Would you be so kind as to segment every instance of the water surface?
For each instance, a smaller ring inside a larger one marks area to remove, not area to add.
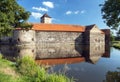
[[[111,77],[107,77],[108,73],[108,71],[116,71],[119,66],[120,68],[120,50],[118,50],[114,48],[110,48],[110,47],[106,45],[106,46],[95,44],[87,46],[85,45],[70,45],[66,44],[66,45],[61,44],[53,45],[47,45],[45,44],[43,45],[19,47],[11,46],[6,45],[0,46],[0,51],[4,56],[5,57],[10,60],[15,61],[15,59],[19,57],[20,58],[24,57],[24,56],[28,55],[35,59],[36,63],[39,64],[43,64],[48,65],[52,68],[49,69],[49,71],[53,71],[59,73],[64,73],[69,77],[71,78],[72,77],[74,78],[76,82],[105,82],[106,78],[107,80],[111,79]]]

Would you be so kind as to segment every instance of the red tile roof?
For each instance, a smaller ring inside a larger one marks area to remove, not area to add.
[[[71,32],[69,31],[74,32],[84,32],[85,31],[85,27],[84,26],[76,25],[71,25],[57,24],[44,24],[41,23],[37,24],[33,24],[32,30],[33,28],[33,30],[46,31],[66,31]]]
[[[77,63],[80,62],[78,63],[86,61],[85,60],[85,58],[83,57],[77,57],[75,58],[63,58],[59,59],[61,58],[56,59],[58,58],[54,59],[45,59],[35,60],[36,63],[42,65],[40,64],[47,65],[52,65],[65,64]]]

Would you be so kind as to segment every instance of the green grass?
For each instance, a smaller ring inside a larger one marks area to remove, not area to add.
[[[0,82],[73,82],[73,79],[69,79],[69,78],[62,74],[58,74],[54,73],[52,74],[48,74],[44,67],[40,66],[37,65],[32,58],[28,57],[23,57],[25,58],[19,59],[16,63],[16,64],[13,63],[7,60],[3,59],[2,58],[0,55],[0,66],[1,64],[0,69]],[[9,70],[13,72],[15,73],[10,73]],[[7,72],[6,69],[9,69]],[[5,72],[3,71],[4,69],[5,71]]]
[[[113,47],[119,49],[120,49],[120,41],[113,41],[112,44]]]
[[[5,74],[1,72],[0,73],[0,82],[9,82],[7,81],[12,82],[16,82],[13,80],[15,80],[12,76]]]
[[[0,53],[0,82],[20,82],[20,79],[18,78],[16,78],[16,74],[15,74],[11,72],[15,72],[15,64],[7,60],[3,59],[2,60],[2,56]]]
[[[22,79],[24,78],[19,77],[21,78],[17,78],[11,75],[10,75],[0,72],[0,82],[29,82],[24,80]]]
[[[49,75],[49,77],[47,77],[46,82],[72,82],[72,79],[67,78],[65,75],[59,74],[58,75],[54,73],[54,74]]]

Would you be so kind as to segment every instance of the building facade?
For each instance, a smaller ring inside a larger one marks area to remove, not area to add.
[[[41,18],[41,23],[37,24],[34,23],[32,29],[30,30],[26,30],[18,29],[14,30],[12,40],[13,43],[17,44],[21,44],[36,45],[51,43],[49,44],[53,43],[54,45],[54,43],[58,44],[60,43],[67,44],[71,44],[76,45],[76,44],[80,45],[83,44],[87,44],[89,45],[93,43],[99,44],[103,44],[104,46],[105,42],[105,39],[106,35],[104,35],[109,33],[104,33],[108,31],[103,31],[98,28],[97,25],[94,24],[94,25],[85,26],[75,25],[56,24],[52,24],[51,19],[52,21],[51,17],[46,14],[44,14]]]

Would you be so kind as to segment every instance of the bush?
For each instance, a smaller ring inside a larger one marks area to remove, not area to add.
[[[3,57],[1,53],[0,54],[0,59],[2,59],[2,57]]]
[[[55,74],[51,74],[50,76],[49,74],[49,78],[48,76],[45,82],[74,82],[68,78],[64,75],[60,74],[59,75]]]
[[[112,45],[114,47],[118,49],[120,49],[120,41],[114,41]]]
[[[24,58],[18,60],[17,63],[18,73],[19,71],[22,75],[29,76],[34,76],[36,72],[37,68],[37,66],[32,58],[28,57],[24,57]]]
[[[30,82],[40,82],[45,80],[46,72],[44,68],[37,65],[31,57],[25,57],[17,61],[17,68],[18,72],[22,75],[24,80],[30,80]]]
[[[23,81],[24,82],[73,82],[73,80],[71,80],[64,75],[60,74],[58,75],[54,73],[55,74],[48,74],[45,69],[45,68],[42,67],[37,65],[32,58],[28,57],[25,57],[17,61],[17,71],[21,74]]]
[[[19,78],[19,79],[14,77],[10,75],[5,74],[1,72],[0,73],[0,82],[23,82],[23,80]]]

